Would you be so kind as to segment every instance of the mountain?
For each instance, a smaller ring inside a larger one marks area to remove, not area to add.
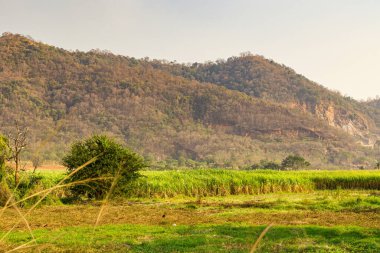
[[[339,93],[333,92],[317,84],[298,74],[293,70],[283,65],[278,64],[271,60],[268,60],[263,57],[246,53],[239,57],[232,57],[226,60],[201,64],[196,63],[188,66],[175,64],[169,64],[156,61],[154,65],[157,68],[166,70],[176,75],[202,82],[209,82],[234,90],[242,92],[252,97],[264,99],[271,102],[280,103],[288,107],[297,109],[304,112],[307,112],[326,122],[331,126],[338,128],[352,135],[359,137],[363,143],[374,143],[378,136],[372,134],[379,127],[368,114],[367,109],[358,102],[350,98],[343,97]]]
[[[215,63],[184,65],[119,56],[105,51],[72,52],[38,42],[20,35],[7,33],[0,37],[0,132],[11,132],[16,121],[28,126],[30,130],[30,143],[26,157],[36,153],[43,153],[46,159],[59,159],[72,141],[96,133],[106,133],[124,141],[133,148],[156,163],[173,163],[174,158],[181,165],[190,165],[195,162],[206,163],[211,166],[245,166],[264,158],[278,160],[291,153],[298,153],[305,156],[316,166],[336,165],[353,166],[368,166],[373,163],[378,153],[372,140],[376,138],[377,129],[376,121],[367,110],[369,106],[341,96],[309,81],[288,68],[258,56],[246,55]]]

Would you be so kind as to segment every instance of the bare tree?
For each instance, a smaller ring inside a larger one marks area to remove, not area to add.
[[[16,128],[14,133],[9,133],[8,136],[9,144],[11,152],[11,155],[8,160],[13,160],[15,163],[15,174],[14,177],[16,186],[19,182],[20,159],[21,152],[24,150],[27,145],[27,141],[28,129],[27,127],[21,127],[16,121],[15,125],[15,129]]]
[[[43,159],[41,155],[37,154],[33,155],[32,159],[32,163],[34,170],[33,168],[33,173],[36,173],[34,172],[38,169],[37,168],[41,166],[43,162]]]

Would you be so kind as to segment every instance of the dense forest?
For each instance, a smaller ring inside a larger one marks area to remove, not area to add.
[[[365,104],[342,96],[306,79],[288,68],[263,57],[247,54],[212,63],[185,65],[156,60],[138,59],[115,55],[106,51],[72,52],[38,42],[20,35],[5,33],[0,39],[0,131],[5,134],[12,131],[16,122],[29,128],[29,145],[25,154],[27,158],[37,153],[43,155],[45,159],[58,160],[73,140],[95,133],[105,133],[124,141],[135,150],[142,153],[154,164],[190,166],[201,163],[213,166],[243,167],[264,159],[279,161],[287,155],[296,153],[307,157],[314,167],[323,166],[372,166],[379,155],[378,139],[380,122],[378,103]]]

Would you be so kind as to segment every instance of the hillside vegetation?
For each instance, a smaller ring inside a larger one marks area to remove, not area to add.
[[[376,122],[360,103],[343,97],[307,80],[290,69],[258,56],[233,57],[224,62],[186,66],[119,56],[104,51],[72,52],[40,43],[20,35],[6,33],[0,39],[0,118],[2,122],[0,131],[4,133],[11,131],[16,120],[30,128],[30,144],[26,157],[36,152],[44,153],[45,159],[58,160],[73,140],[95,133],[105,133],[126,141],[129,146],[142,153],[155,164],[190,166],[201,163],[211,166],[245,166],[263,159],[280,160],[290,153],[298,153],[308,158],[314,166],[331,165],[362,166],[372,166],[379,153],[372,141],[376,132]]]

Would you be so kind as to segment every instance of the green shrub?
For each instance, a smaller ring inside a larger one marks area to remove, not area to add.
[[[116,183],[114,190],[118,192],[125,190],[129,182],[139,176],[138,170],[147,167],[143,158],[126,147],[118,143],[114,140],[106,136],[96,135],[88,139],[74,143],[68,153],[63,159],[63,165],[67,168],[67,172],[70,173],[93,158],[98,157],[96,161],[88,165],[70,177],[69,182],[77,182],[83,180],[94,178],[109,178],[90,182],[83,184],[76,185],[71,188],[72,195],[80,197],[83,196],[93,199],[102,199],[110,189],[113,182]]]

